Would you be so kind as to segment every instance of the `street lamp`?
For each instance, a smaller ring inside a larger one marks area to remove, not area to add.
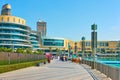
[[[68,57],[72,56],[71,55],[70,53],[71,49],[70,43],[68,43]]]

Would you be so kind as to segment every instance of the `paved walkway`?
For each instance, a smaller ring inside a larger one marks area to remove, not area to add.
[[[1,74],[0,75],[0,80],[94,80],[88,72],[81,66],[75,63],[69,62],[63,62],[55,60],[53,60],[50,64],[42,65],[44,66],[36,67],[37,66],[22,69],[18,70],[5,73]]]

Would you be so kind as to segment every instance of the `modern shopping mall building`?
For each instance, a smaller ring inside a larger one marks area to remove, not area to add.
[[[55,37],[48,37],[46,36],[47,30],[47,26],[45,21],[39,20],[37,23],[37,30],[35,31],[33,31],[30,27],[26,25],[26,23],[25,19],[19,18],[21,17],[12,16],[11,7],[9,4],[4,4],[6,5],[3,5],[0,17],[0,47],[4,47],[16,49],[17,48],[31,48],[36,50],[37,49],[41,49],[45,51],[46,52],[50,52],[50,49],[54,54],[54,52],[61,51],[71,53],[78,53],[82,52],[82,40],[75,42],[71,40],[63,38]],[[97,44],[97,52],[116,53],[120,53],[120,41],[98,41]],[[85,40],[85,53],[90,53],[92,52],[91,45],[91,41],[89,41]]]
[[[36,37],[37,39],[37,36],[33,34],[33,32],[30,27],[26,25],[26,23],[25,19],[19,17],[13,16],[12,17],[11,10],[11,6],[8,4],[4,4],[6,5],[3,5],[0,17],[0,47],[4,47],[16,49],[17,48],[38,48],[39,46],[37,46],[38,44],[39,45],[38,42],[35,43],[35,39],[33,42],[33,37]],[[37,45],[35,46],[31,45],[33,44],[37,44]]]

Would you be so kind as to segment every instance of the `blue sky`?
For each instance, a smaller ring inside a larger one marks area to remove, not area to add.
[[[38,20],[39,19],[43,20],[47,22],[47,36],[54,37],[61,37],[77,41],[81,40],[81,36],[85,36],[86,40],[91,40],[91,25],[95,23],[97,24],[98,28],[97,30],[98,34],[98,40],[120,40],[120,0],[0,0],[0,7],[5,4],[7,3],[11,4],[12,8],[12,15],[21,17],[27,20],[27,25],[29,26],[34,30],[36,30],[36,23]]]

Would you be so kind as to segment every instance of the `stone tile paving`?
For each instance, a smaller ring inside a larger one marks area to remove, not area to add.
[[[95,80],[92,77],[87,71],[84,67],[78,64],[74,63],[67,61],[69,62],[65,62],[54,60],[49,64],[47,64],[43,66],[35,67],[37,66],[22,69],[18,70],[5,73],[1,74],[0,75],[0,80]]]
[[[88,66],[84,64],[80,65],[84,67],[84,69],[86,69],[94,78],[95,76],[96,80],[112,80],[106,76],[106,75],[95,69],[92,69]]]

